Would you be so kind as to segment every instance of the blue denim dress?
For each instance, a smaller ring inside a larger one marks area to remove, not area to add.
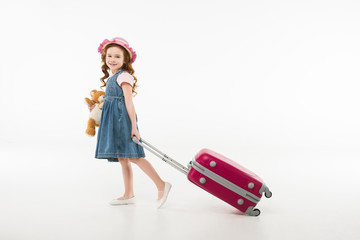
[[[131,123],[125,104],[124,95],[121,87],[118,85],[117,80],[118,75],[124,71],[120,70],[112,76],[107,79],[106,86],[105,95],[101,118],[98,131],[96,151],[95,154],[95,158],[102,159],[106,159],[110,162],[118,162],[118,158],[135,158],[146,157],[142,147],[131,140]],[[136,123],[137,121],[137,115],[136,117]]]

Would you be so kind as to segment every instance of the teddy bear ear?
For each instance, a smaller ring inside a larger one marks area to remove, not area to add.
[[[92,90],[90,93],[91,97],[92,96],[98,91],[96,90]]]

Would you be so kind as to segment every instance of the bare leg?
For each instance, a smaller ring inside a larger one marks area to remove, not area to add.
[[[158,190],[159,191],[163,191],[165,187],[165,183],[160,177],[153,167],[150,162],[149,162],[144,158],[133,158],[128,160],[138,165],[141,169],[144,172],[148,175],[155,184]],[[163,197],[164,192],[158,192],[158,199],[161,199],[162,195]]]
[[[133,174],[130,162],[129,163],[129,159],[123,158],[118,158],[118,160],[120,163],[122,167],[123,180],[124,180],[125,193],[124,193],[123,197],[118,198],[118,200],[128,199],[133,197],[134,196],[133,185]]]

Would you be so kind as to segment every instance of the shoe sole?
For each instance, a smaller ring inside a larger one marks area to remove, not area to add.
[[[108,203],[111,205],[131,205],[136,203]]]
[[[124,205],[135,204],[135,199],[129,200],[130,199],[124,200],[115,200],[115,199],[112,201],[108,203],[111,205]]]

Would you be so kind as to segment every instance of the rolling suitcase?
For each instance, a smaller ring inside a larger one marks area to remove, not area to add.
[[[270,198],[272,194],[261,178],[249,170],[243,167],[237,163],[209,149],[203,149],[199,151],[188,165],[187,168],[157,149],[143,139],[138,140],[136,137],[132,137],[134,142],[142,146],[187,176],[188,180],[208,192],[231,205],[247,215],[256,216],[260,215],[260,210],[255,208],[264,193],[265,197]]]

